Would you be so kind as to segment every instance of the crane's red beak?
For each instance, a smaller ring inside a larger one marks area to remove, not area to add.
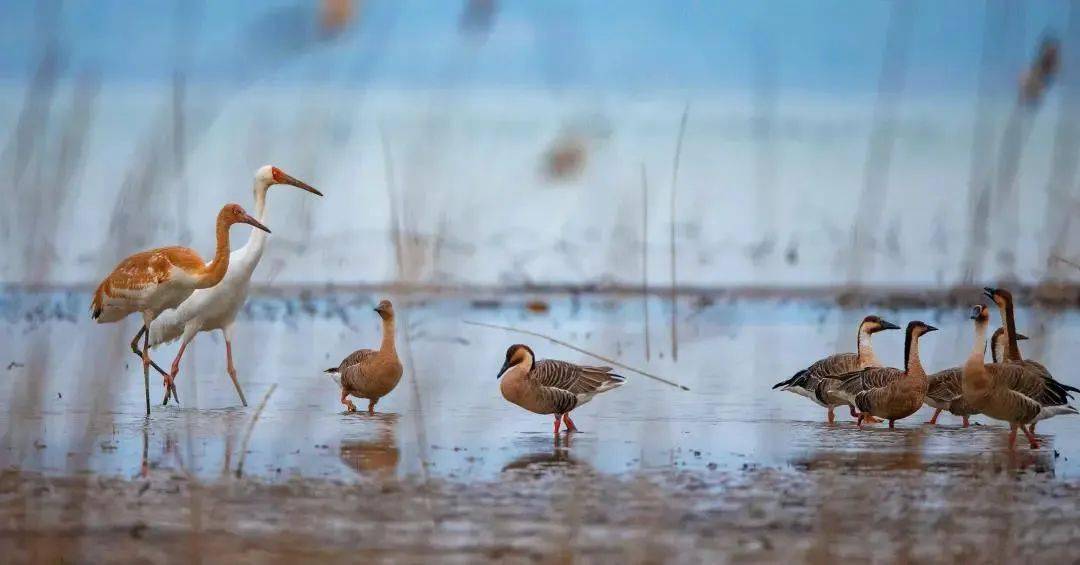
[[[319,196],[324,196],[321,192],[313,187],[285,173],[276,167],[272,167],[272,172],[275,183],[291,185]]]

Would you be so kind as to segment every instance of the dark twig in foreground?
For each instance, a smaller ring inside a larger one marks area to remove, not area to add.
[[[1066,259],[1060,256],[1055,254],[1056,255],[1051,255],[1051,259],[1056,260],[1071,266],[1075,268],[1080,269],[1080,263],[1075,262],[1071,260]]]
[[[646,377],[689,392],[689,388],[658,376],[627,365],[613,359],[596,354],[566,342],[534,331],[499,325],[465,320],[465,324],[502,330],[529,335],[541,338],[584,354],[621,368],[632,371]]]
[[[276,389],[278,383],[275,383],[270,386],[256,410],[256,411],[245,432],[244,438],[242,442],[240,456],[236,472],[236,478],[242,477],[242,471],[247,451],[248,444],[254,427],[267,403],[269,398]]]

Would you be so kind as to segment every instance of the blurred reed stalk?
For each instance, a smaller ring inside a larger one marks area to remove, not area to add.
[[[689,108],[689,102],[687,102],[682,113],[673,162],[670,196],[670,272],[671,286],[670,297],[671,319],[670,329],[671,337],[672,357],[673,361],[678,361],[678,339],[677,332],[678,310],[678,287],[676,266],[677,262],[677,248],[676,227],[677,215],[676,211],[677,193],[677,183],[683,140],[687,124]]]
[[[642,283],[641,287],[643,310],[643,329],[646,361],[650,361],[651,355],[648,288],[648,210],[649,206],[647,177],[645,164],[641,162],[642,208],[641,248],[642,260]]]

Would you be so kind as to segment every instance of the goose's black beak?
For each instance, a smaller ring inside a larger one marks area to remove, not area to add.
[[[924,333],[928,333],[931,332],[936,331],[939,329],[935,327],[928,324],[924,324]]]
[[[901,328],[897,325],[893,323],[884,320],[881,322],[881,326],[883,330],[890,330],[899,329]]]
[[[997,289],[989,287],[984,287],[983,291],[984,291],[985,296],[986,296],[992,300],[994,299],[994,296],[997,290]]]
[[[509,360],[507,360],[500,369],[498,374],[497,376],[497,380],[501,378],[501,377],[511,365]]]
[[[1019,340],[1026,340],[1031,339],[1027,336],[1022,334],[1017,333],[1016,335],[1016,339]]]

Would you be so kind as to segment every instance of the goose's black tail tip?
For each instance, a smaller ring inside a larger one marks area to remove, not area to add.
[[[779,388],[799,385],[805,383],[807,371],[806,370],[802,370],[793,375],[792,377],[784,381],[779,382],[772,386],[774,390]]]

